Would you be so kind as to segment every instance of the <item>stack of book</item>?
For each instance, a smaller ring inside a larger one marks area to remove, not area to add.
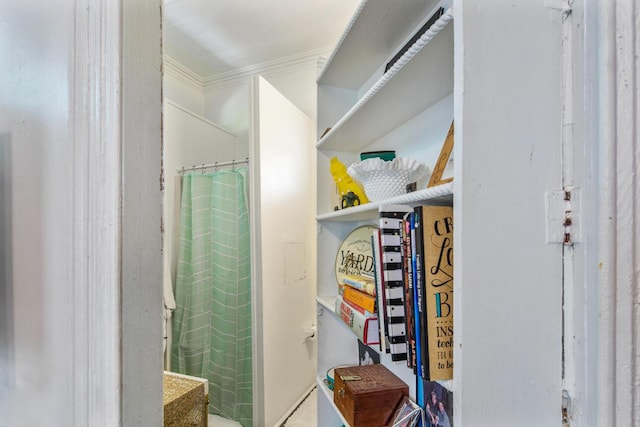
[[[339,285],[339,293],[336,299],[336,303],[335,311],[345,323],[358,337],[366,345],[379,344],[379,327],[377,315],[377,303],[376,296],[375,281],[373,277],[362,275],[347,275],[342,277]]]

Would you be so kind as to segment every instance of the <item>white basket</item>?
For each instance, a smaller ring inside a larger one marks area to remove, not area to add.
[[[430,174],[429,168],[424,164],[413,159],[398,157],[391,161],[385,161],[379,158],[372,158],[366,159],[358,163],[353,164],[347,169],[347,173],[354,179],[362,183],[366,194],[370,201],[378,201],[401,195],[406,193],[406,186]]]

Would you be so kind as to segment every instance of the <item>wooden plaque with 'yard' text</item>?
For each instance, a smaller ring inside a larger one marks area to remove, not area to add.
[[[426,335],[429,375],[429,380],[441,380],[452,379],[453,371],[453,208],[446,206],[422,206],[422,215],[424,260],[424,276],[426,316]]]

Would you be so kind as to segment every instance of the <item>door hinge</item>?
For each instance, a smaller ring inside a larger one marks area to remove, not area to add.
[[[571,398],[567,390],[562,390],[562,427],[570,427],[571,411]]]
[[[546,220],[546,239],[547,243],[561,243],[567,245],[572,245],[581,241],[580,224],[580,217],[579,217],[581,205],[580,189],[567,187],[566,189],[557,191],[549,191],[545,193]]]

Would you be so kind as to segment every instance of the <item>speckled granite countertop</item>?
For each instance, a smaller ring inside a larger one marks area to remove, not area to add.
[[[163,382],[164,425],[173,427],[192,426],[207,426],[207,405],[208,397],[205,392],[205,385],[203,382],[187,378],[167,372],[164,372]]]

